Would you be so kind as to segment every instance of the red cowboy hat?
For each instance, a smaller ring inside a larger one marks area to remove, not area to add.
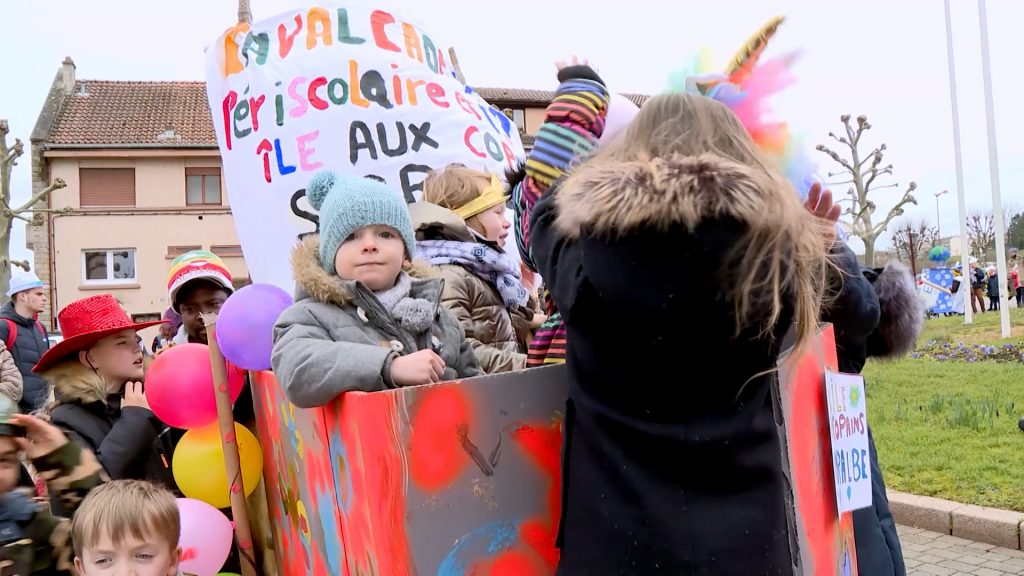
[[[61,310],[58,315],[58,320],[63,332],[64,340],[49,349],[40,359],[33,369],[34,373],[41,373],[63,359],[70,354],[87,349],[103,338],[129,329],[138,330],[165,323],[164,320],[136,323],[127,315],[113,296],[109,294],[102,294],[73,302]]]

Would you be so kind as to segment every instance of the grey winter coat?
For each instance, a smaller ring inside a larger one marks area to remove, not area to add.
[[[429,348],[442,357],[446,365],[444,380],[479,376],[483,374],[459,323],[440,303],[444,280],[430,277],[431,268],[415,264],[408,272],[413,278],[410,297],[428,300],[435,305],[434,324],[428,333],[415,336],[404,329],[384,309],[374,294],[360,282],[342,280],[326,272],[319,263],[319,236],[309,236],[293,251],[292,264],[297,287],[295,301],[278,319],[275,328],[272,364],[276,376],[292,404],[302,408],[322,406],[346,391],[379,391],[396,387],[390,377],[390,365],[395,358]]]

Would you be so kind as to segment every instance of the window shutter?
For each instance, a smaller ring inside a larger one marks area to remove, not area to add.
[[[136,206],[135,173],[134,168],[99,169],[93,168],[80,168],[79,173],[80,206],[84,207],[107,206]]]

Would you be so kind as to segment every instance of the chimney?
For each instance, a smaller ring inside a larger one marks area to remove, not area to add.
[[[65,95],[69,95],[73,93],[76,80],[75,74],[76,66],[70,56],[69,56],[64,59],[61,66],[62,84]]]

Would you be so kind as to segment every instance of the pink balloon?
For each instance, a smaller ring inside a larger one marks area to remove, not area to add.
[[[613,92],[610,96],[608,111],[606,117],[605,128],[599,140],[599,144],[604,144],[612,139],[627,126],[639,112],[639,107],[635,105],[631,100]]]
[[[208,346],[190,343],[172,347],[159,355],[147,372],[145,382],[145,393],[151,409],[161,421],[176,428],[191,429],[208,425],[217,420],[216,401]],[[244,382],[244,373],[228,367],[230,399],[233,403],[240,395]]]
[[[180,515],[181,533],[179,542],[182,552],[180,567],[181,572],[195,574],[199,576],[215,576],[224,565],[230,552],[233,538],[231,522],[221,511],[202,501],[186,498],[177,498],[177,502]]]

